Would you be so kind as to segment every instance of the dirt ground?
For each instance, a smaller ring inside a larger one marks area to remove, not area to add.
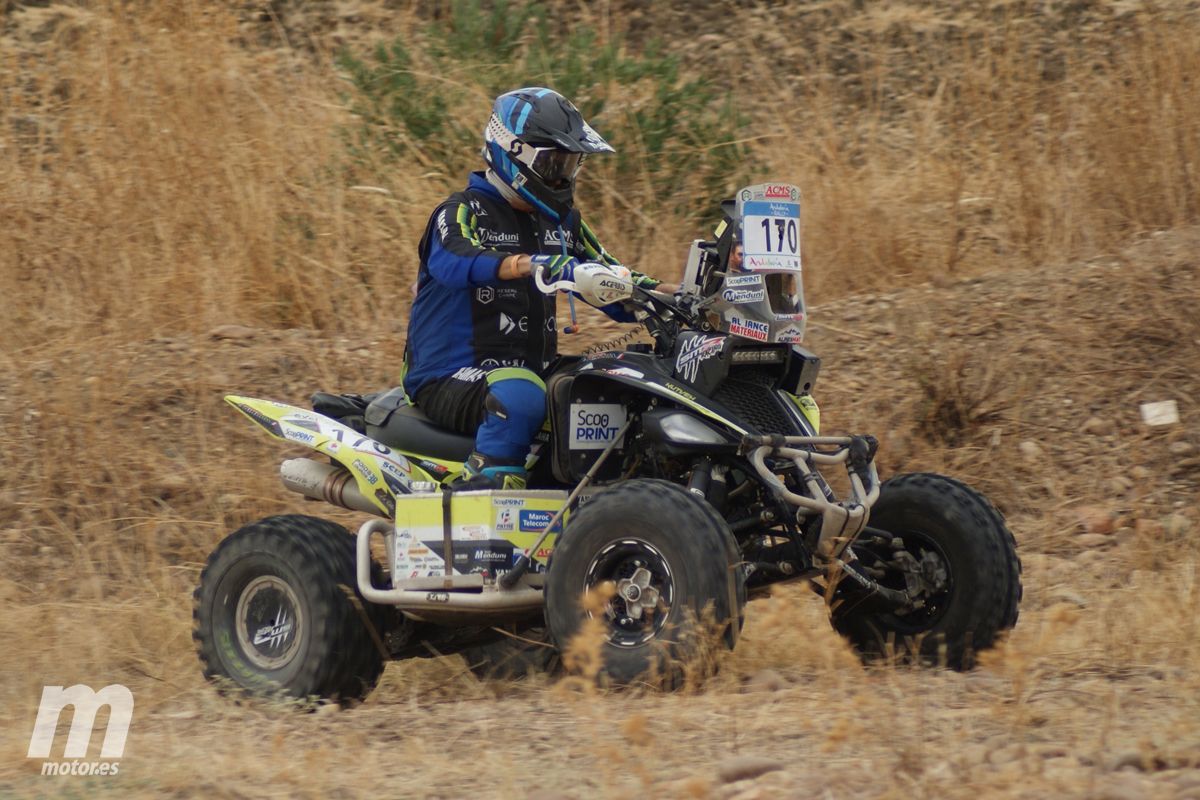
[[[360,708],[309,713],[224,699],[203,683],[189,641],[190,594],[206,551],[238,523],[284,509],[316,509],[284,494],[272,475],[280,452],[224,407],[219,396],[230,389],[301,403],[311,388],[376,389],[395,362],[391,343],[314,339],[305,332],[222,327],[203,336],[49,353],[3,366],[3,426],[12,455],[31,445],[77,449],[103,428],[128,442],[95,466],[121,487],[89,513],[64,492],[58,526],[21,524],[49,513],[24,502],[54,475],[20,476],[10,459],[2,501],[4,716],[0,792],[19,796],[430,797],[737,797],[1200,797],[1200,617],[1195,500],[1200,467],[1199,328],[1190,309],[1200,290],[1195,257],[1200,231],[1182,230],[1138,241],[1123,252],[1093,261],[844,299],[813,308],[810,346],[825,359],[818,389],[825,430],[876,431],[885,473],[939,469],[984,489],[1006,513],[1024,564],[1025,595],[1016,631],[972,673],[862,666],[828,626],[821,601],[800,585],[750,605],[744,638],[708,686],[680,694],[586,692],[544,680],[480,683],[457,656],[389,665],[381,685]],[[50,680],[123,682],[133,689],[138,705],[118,777],[42,777],[37,761],[24,758],[39,691]],[[117,407],[95,408],[86,402],[90,377],[69,391],[56,377],[90,370],[128,380]],[[1141,424],[1139,402],[1176,399],[1182,421],[1159,429]],[[88,537],[119,506],[130,519],[115,535]],[[78,586],[53,600],[64,559],[75,562]],[[590,339],[602,339],[612,327],[597,323]],[[354,514],[327,513],[353,526]]]

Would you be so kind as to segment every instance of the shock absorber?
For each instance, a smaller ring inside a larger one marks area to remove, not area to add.
[[[708,494],[708,500],[712,506],[720,512],[723,512],[728,489],[726,477],[728,472],[728,467],[722,464],[717,464],[712,467],[710,483]]]
[[[706,500],[712,479],[713,465],[710,459],[705,458],[696,463],[691,474],[687,487],[688,491]]]

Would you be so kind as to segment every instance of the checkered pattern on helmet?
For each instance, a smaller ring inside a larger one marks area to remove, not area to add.
[[[516,138],[514,134],[506,128],[497,115],[493,113],[490,118],[485,130],[485,138],[489,141],[495,141],[507,151],[512,141]]]

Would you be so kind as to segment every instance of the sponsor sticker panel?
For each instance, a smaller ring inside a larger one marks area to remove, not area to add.
[[[801,343],[804,339],[804,332],[803,327],[792,323],[777,333],[776,341],[783,343]]]
[[[728,288],[736,288],[759,287],[763,287],[763,277],[759,274],[730,274],[725,277],[724,285]]]
[[[456,499],[452,505],[451,544],[453,552],[451,570],[452,575],[479,574],[488,583],[510,570],[517,557],[530,548],[546,530],[565,498],[565,492],[533,492],[526,496],[499,496],[487,494]],[[407,578],[442,577],[445,573],[445,544],[440,496],[424,497],[408,495],[397,502],[396,531],[393,541],[393,574]],[[533,571],[541,572],[561,526],[556,524],[539,549]]]
[[[519,512],[519,529],[524,532],[540,532],[548,528],[554,516],[553,512],[538,510],[523,510]],[[555,524],[553,531],[561,531],[561,522]]]
[[[769,325],[764,323],[753,320],[745,320],[737,316],[731,316],[729,319],[731,333],[758,341],[767,341],[769,337]]]
[[[725,289],[722,293],[722,300],[736,304],[758,302],[765,300],[765,291],[762,287],[757,289]]]
[[[603,449],[616,439],[627,419],[626,409],[620,404],[581,404],[570,406],[570,424],[569,441],[572,449]]]

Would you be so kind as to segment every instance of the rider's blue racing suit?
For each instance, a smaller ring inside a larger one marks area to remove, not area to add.
[[[497,275],[501,262],[512,254],[565,254],[581,260],[616,264],[576,213],[562,227],[535,213],[522,212],[511,206],[481,172],[474,172],[466,189],[452,195],[433,212],[419,246],[420,264],[416,297],[409,324],[404,385],[408,394],[435,423],[462,433],[476,433],[476,452],[498,463],[522,464],[545,417],[545,387],[541,375],[556,353],[556,296],[540,293],[532,278],[501,281]],[[601,310],[622,321],[630,321],[618,304]],[[652,289],[659,281],[634,272],[636,283]]]

